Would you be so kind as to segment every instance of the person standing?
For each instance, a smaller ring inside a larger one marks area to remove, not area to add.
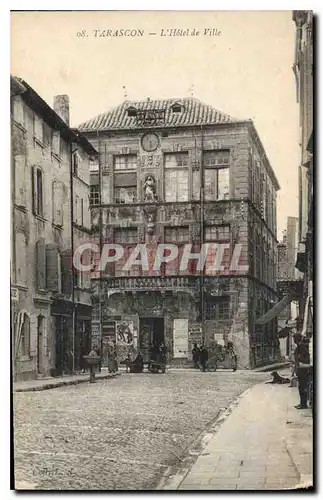
[[[206,364],[208,360],[208,352],[205,346],[203,345],[202,345],[200,350],[200,354],[199,356],[201,368],[204,373],[206,369]]]
[[[298,380],[298,386],[300,398],[300,404],[295,406],[296,409],[307,409],[310,368],[309,342],[307,338],[300,334],[294,334],[294,340],[296,347],[294,352],[295,364],[295,369]]]
[[[195,343],[193,348],[192,351],[192,358],[194,363],[194,367],[196,368],[200,368],[199,367],[200,349],[198,347],[196,343]]]

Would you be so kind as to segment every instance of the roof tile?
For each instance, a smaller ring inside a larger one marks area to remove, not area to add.
[[[87,131],[119,129],[130,129],[143,128],[137,124],[136,117],[129,117],[127,111],[131,107],[141,111],[156,109],[165,111],[165,122],[162,126],[166,127],[175,126],[201,125],[234,122],[241,121],[206,104],[193,97],[181,99],[149,100],[143,101],[125,101],[115,108],[105,113],[99,115],[79,125],[78,129],[82,131]],[[173,112],[171,108],[174,103],[181,103],[185,108],[179,113]]]

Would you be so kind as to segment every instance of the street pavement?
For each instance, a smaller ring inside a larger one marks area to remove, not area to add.
[[[214,373],[205,373],[189,370],[170,370],[165,374],[124,374],[113,379],[101,380],[93,384],[86,383],[36,392],[15,392],[13,396],[14,418],[14,458],[16,489],[81,490],[134,490],[157,489],[160,483],[173,469],[192,466],[203,449],[210,428],[228,413],[233,401],[248,388],[270,378],[269,374],[246,371],[218,371]]]
[[[299,402],[298,390],[287,385],[272,385],[258,384],[242,395],[238,405],[208,442],[192,467],[181,471],[175,469],[164,482],[162,489],[173,490],[247,490],[251,491],[307,488],[313,485],[312,409],[296,410],[294,406]]]

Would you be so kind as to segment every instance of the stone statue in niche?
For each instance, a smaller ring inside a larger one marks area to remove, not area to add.
[[[144,186],[143,185],[144,191],[144,202],[152,203],[157,201],[156,188],[156,182],[153,176],[152,175],[148,175],[145,179]]]

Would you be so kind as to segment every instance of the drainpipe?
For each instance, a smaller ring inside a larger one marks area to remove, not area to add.
[[[103,231],[102,222],[102,178],[101,157],[100,144],[99,131],[97,131],[98,155],[99,180],[99,241],[100,257],[102,254],[103,243],[102,234],[102,229]],[[99,276],[99,322],[100,320],[99,327],[100,342],[101,354],[101,362],[102,364],[103,348],[103,339],[102,316],[102,271],[100,267]]]
[[[200,159],[201,163],[200,174],[200,243],[202,247],[204,240],[204,170],[203,159],[204,161],[203,153],[204,141],[203,130],[203,126],[201,126],[201,136]],[[200,280],[200,287],[201,309],[201,318],[202,334],[203,344],[205,344],[205,313],[204,308],[205,310],[204,303],[204,267],[201,271]]]
[[[72,367],[73,375],[75,372],[75,347],[76,325],[75,297],[75,272],[73,260],[74,254],[74,192],[73,169],[73,154],[77,151],[77,147],[73,152],[73,145],[71,142],[70,147],[70,215],[71,223],[70,221],[71,241],[72,269],[72,276],[71,274],[72,282],[72,291],[71,295],[72,301],[72,332],[73,348],[72,346],[73,354],[73,360]]]

